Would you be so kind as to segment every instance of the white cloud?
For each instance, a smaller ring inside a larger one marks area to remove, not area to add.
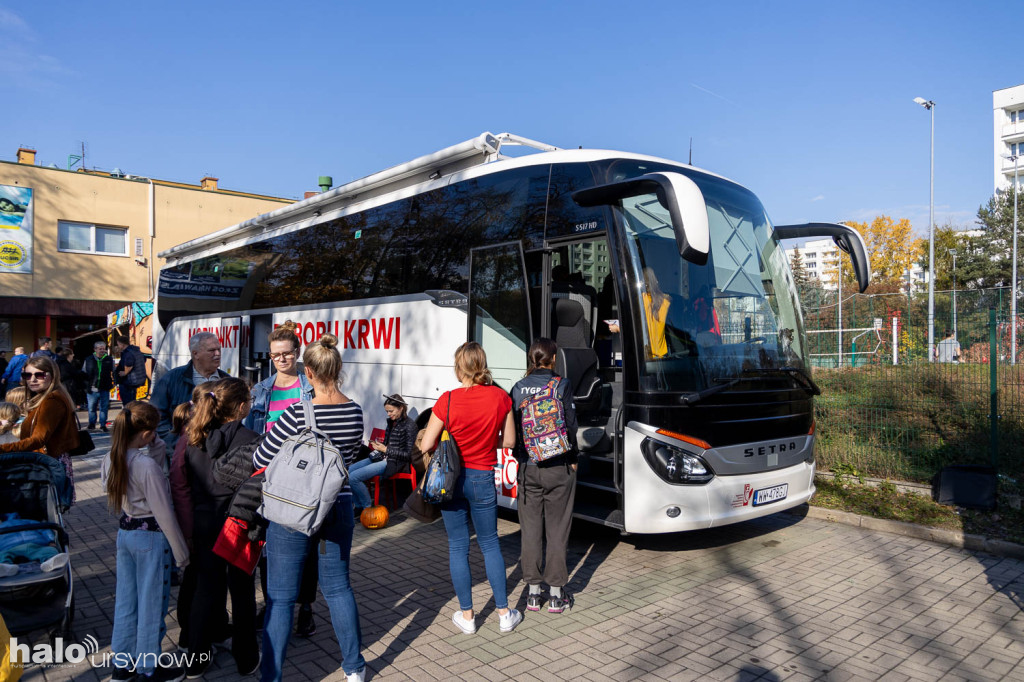
[[[10,87],[37,90],[50,86],[53,77],[71,73],[57,58],[30,47],[36,42],[35,32],[19,15],[0,7],[0,35],[3,39],[0,43],[0,74]]]
[[[812,203],[825,200],[825,196],[821,194],[820,194],[808,200]]]

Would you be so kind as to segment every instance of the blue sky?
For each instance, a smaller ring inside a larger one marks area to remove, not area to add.
[[[36,148],[39,163],[63,166],[84,140],[89,167],[194,183],[207,174],[220,178],[220,187],[290,197],[315,189],[318,175],[331,175],[337,185],[487,132],[508,131],[560,146],[619,149],[686,161],[692,136],[694,164],[741,182],[760,196],[774,222],[868,220],[879,214],[909,218],[920,235],[928,229],[929,114],[911,100],[918,95],[936,101],[936,222],[968,223],[993,191],[992,90],[1024,83],[1020,39],[1024,2],[602,2],[290,2],[0,2],[0,77],[5,82],[6,104],[0,116],[0,159],[13,160],[19,144]]]

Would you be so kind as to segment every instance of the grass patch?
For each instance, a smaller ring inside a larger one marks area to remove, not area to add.
[[[895,520],[968,533],[1024,544],[1024,511],[1011,508],[1006,504],[994,511],[969,510],[941,505],[926,497],[911,493],[901,493],[893,483],[887,481],[875,486],[865,484],[856,474],[846,475],[837,472],[836,478],[817,477],[816,483],[817,491],[809,503],[814,506],[850,512],[875,518]]]

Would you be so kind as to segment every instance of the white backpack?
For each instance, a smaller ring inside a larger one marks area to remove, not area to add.
[[[317,532],[334,505],[337,495],[348,482],[348,475],[341,452],[325,434],[317,428],[315,413],[311,401],[301,401],[306,426],[300,432],[287,438],[267,468],[263,488],[263,501],[258,511],[263,518],[289,529],[311,536]]]

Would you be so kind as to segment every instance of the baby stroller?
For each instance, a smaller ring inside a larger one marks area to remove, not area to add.
[[[70,507],[73,489],[62,464],[50,456],[38,453],[0,454],[0,519],[11,519],[11,513],[31,523],[20,525],[0,522],[0,546],[4,546],[4,535],[23,533],[19,538],[37,537],[50,541],[58,553],[69,553],[69,537],[63,525],[62,515]],[[19,570],[16,574],[0,578],[0,611],[12,635],[22,635],[40,629],[48,629],[51,639],[58,636],[70,639],[74,607],[74,595],[70,559],[63,568],[51,571],[42,571],[40,561],[21,557],[16,564]],[[11,560],[5,549],[3,561]]]

